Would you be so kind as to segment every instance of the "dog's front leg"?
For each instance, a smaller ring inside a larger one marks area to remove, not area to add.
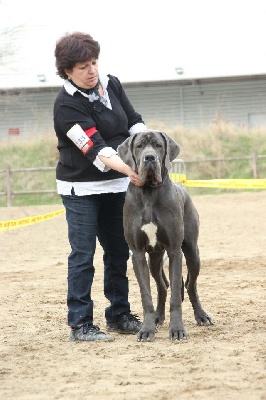
[[[171,290],[170,307],[170,316],[169,339],[172,340],[182,340],[187,338],[183,323],[182,316],[182,254],[181,249],[180,251],[168,254],[169,258],[169,266],[170,286]]]
[[[163,268],[163,264],[164,250],[151,252],[149,256],[150,263],[149,264],[150,272],[156,283],[157,289],[157,305],[155,321],[156,325],[162,325],[165,319],[165,306],[167,295],[167,288],[169,287],[169,283],[165,275]]]
[[[143,325],[137,336],[137,341],[151,341],[154,339],[156,327],[155,322],[155,315],[153,303],[151,294],[150,279],[150,275],[148,266],[147,261],[145,256],[145,252],[133,250],[133,254],[132,259],[134,271],[139,285],[141,296],[144,316]]]

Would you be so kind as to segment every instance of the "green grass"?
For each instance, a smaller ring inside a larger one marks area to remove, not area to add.
[[[56,146],[56,141],[48,136],[43,139],[38,141],[30,140],[23,140],[14,138],[8,143],[4,142],[0,142],[0,169],[4,169],[7,164],[11,165],[12,169],[17,168],[44,167],[52,167],[56,165],[57,158],[58,152]]]
[[[185,161],[198,160],[209,158],[220,158],[250,156],[256,151],[259,155],[266,155],[266,128],[249,130],[219,121],[217,123],[204,126],[200,129],[188,129],[181,126],[170,128],[162,124],[152,123],[148,127],[161,130],[176,140],[181,149],[179,157]],[[41,140],[22,140],[14,137],[9,143],[4,142],[0,143],[0,170],[4,170],[8,164],[11,169],[22,168],[55,167],[57,162],[58,154],[55,137],[49,135]],[[186,164],[186,173],[187,179],[213,179],[236,178],[253,178],[253,167],[252,160],[239,160],[235,161],[204,162],[200,163]],[[12,174],[12,191],[33,190],[56,190],[54,169],[53,171],[17,172]],[[12,205],[16,206],[60,203],[62,199],[56,194],[34,194],[30,195],[15,195],[12,199]],[[230,191],[226,189],[187,188],[191,194],[219,193]],[[259,178],[266,178],[266,159],[260,159],[258,162]],[[0,172],[0,192],[6,192],[5,179],[5,174]],[[6,206],[6,196],[0,196],[0,206]]]
[[[44,167],[55,167],[57,162],[58,153],[55,139],[47,137],[38,141],[21,140],[13,140],[8,143],[0,143],[0,170],[4,170],[8,164],[11,169],[37,168]],[[55,177],[55,170],[47,171],[21,171],[11,173],[12,192],[25,191],[56,190]],[[20,194],[12,196],[12,206],[34,205],[45,204],[57,204],[61,202],[60,197],[56,194]],[[6,192],[6,178],[4,173],[0,173],[0,192]],[[6,206],[6,196],[0,196],[0,206]]]

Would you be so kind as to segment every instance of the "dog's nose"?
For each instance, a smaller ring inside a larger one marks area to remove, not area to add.
[[[144,161],[147,162],[154,162],[156,159],[154,155],[150,154],[144,156]]]

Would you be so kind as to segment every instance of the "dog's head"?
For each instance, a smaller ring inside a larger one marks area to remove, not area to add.
[[[134,134],[127,139],[120,145],[119,145],[117,150],[119,155],[124,162],[130,166],[133,170],[137,172],[141,180],[155,186],[162,182],[162,175],[165,170],[169,171],[171,167],[171,161],[173,161],[179,153],[180,149],[176,142],[174,140],[164,133],[156,130],[148,130]]]

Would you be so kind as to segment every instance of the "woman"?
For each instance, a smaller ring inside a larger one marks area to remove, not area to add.
[[[55,101],[54,108],[54,127],[58,140],[59,160],[56,171],[57,189],[65,206],[71,252],[68,258],[68,292],[67,296],[68,314],[68,324],[71,328],[70,340],[96,340],[109,341],[113,340],[110,335],[103,332],[93,324],[93,302],[91,294],[94,272],[93,262],[97,237],[104,251],[104,294],[111,304],[105,309],[106,327],[108,331],[130,334],[138,333],[142,325],[137,316],[131,314],[128,296],[127,261],[129,257],[129,250],[124,238],[122,214],[125,194],[129,181],[138,186],[142,185],[137,174],[119,158],[116,152],[117,148],[130,134],[147,129],[140,114],[136,112],[128,99],[119,80],[113,76],[100,76],[98,72],[98,59],[101,46],[88,34],[77,32],[63,36],[58,40],[55,50],[57,73],[65,81]]]

